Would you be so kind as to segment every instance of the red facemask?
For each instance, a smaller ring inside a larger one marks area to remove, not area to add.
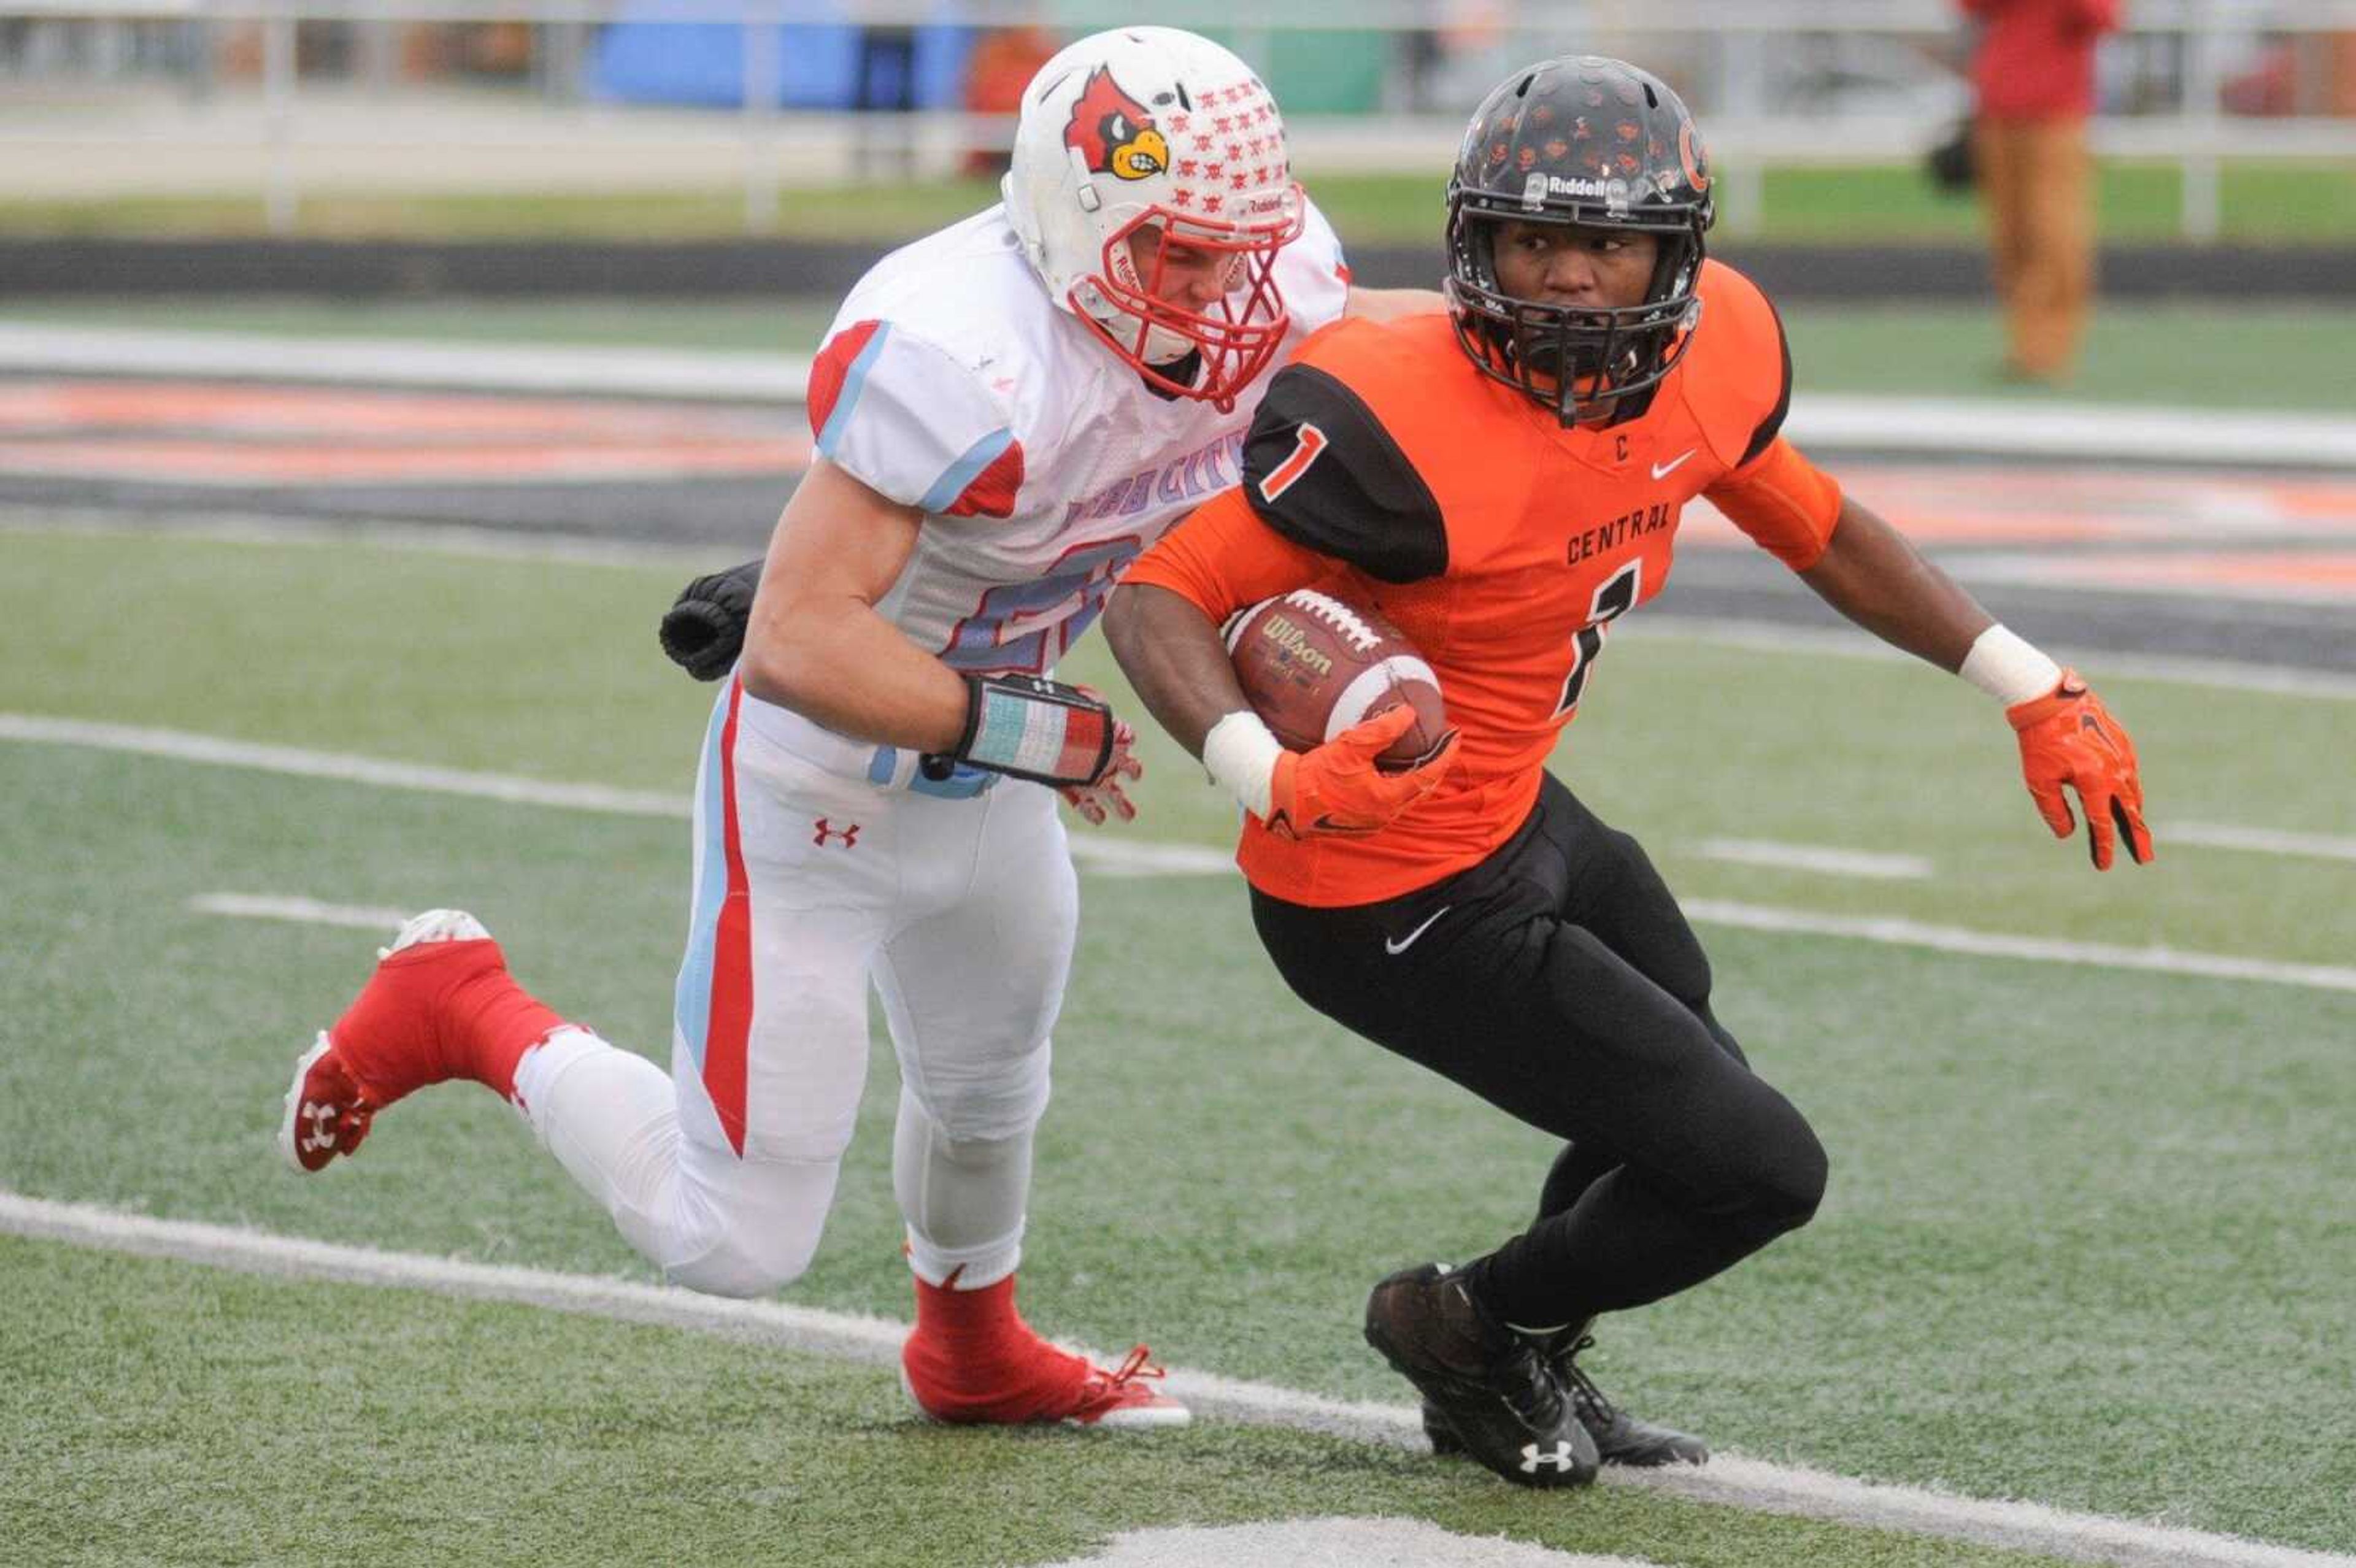
[[[1112,351],[1151,384],[1170,395],[1210,402],[1225,412],[1269,365],[1281,347],[1291,321],[1274,272],[1279,251],[1301,233],[1303,206],[1295,186],[1293,197],[1268,218],[1227,221],[1152,206],[1107,239],[1098,274],[1070,291],[1074,311]],[[1141,272],[1131,259],[1130,237],[1146,229],[1158,229],[1164,240],[1222,258],[1220,295],[1199,306],[1162,297],[1175,279],[1163,243],[1152,246],[1151,261]],[[1180,382],[1146,358],[1157,329],[1189,344],[1200,358],[1200,369],[1189,382]],[[1120,315],[1110,325],[1090,312],[1080,294],[1090,283]]]

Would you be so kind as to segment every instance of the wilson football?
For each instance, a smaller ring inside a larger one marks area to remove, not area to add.
[[[1237,611],[1225,627],[1226,643],[1243,691],[1281,744],[1301,752],[1404,701],[1414,708],[1418,720],[1377,759],[1377,766],[1402,771],[1428,757],[1447,737],[1445,709],[1436,675],[1416,648],[1377,610],[1317,588],[1304,588]]]

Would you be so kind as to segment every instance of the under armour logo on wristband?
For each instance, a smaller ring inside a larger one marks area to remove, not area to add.
[[[844,848],[855,848],[857,837],[862,825],[853,823],[843,828],[833,828],[829,818],[821,817],[814,820],[814,844],[824,848],[831,839],[840,839]]]

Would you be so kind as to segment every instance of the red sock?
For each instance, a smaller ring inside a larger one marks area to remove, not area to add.
[[[1014,1307],[1015,1276],[1012,1275],[988,1286],[973,1290],[958,1290],[955,1272],[945,1285],[934,1285],[919,1277],[914,1280],[916,1300],[916,1334],[962,1360],[978,1356],[986,1360],[992,1350],[1026,1342],[1033,1336]]]
[[[515,1098],[515,1072],[522,1056],[566,1022],[561,1015],[529,994],[509,976],[502,965],[469,978],[451,993],[451,1039],[456,1043],[463,1072],[509,1100]]]
[[[922,1405],[942,1419],[1024,1420],[1037,1409],[1062,1408],[1091,1371],[1087,1360],[1055,1349],[1037,1336],[1014,1307],[1014,1275],[972,1292],[955,1289],[953,1275],[948,1286],[916,1279],[916,1326],[904,1350],[904,1364]]]
[[[530,996],[508,973],[497,944],[487,939],[416,944],[391,955],[329,1032],[345,1050],[348,1065],[379,1109],[429,1083],[470,1077],[512,1100],[516,1067],[524,1052],[564,1023],[561,1016]]]

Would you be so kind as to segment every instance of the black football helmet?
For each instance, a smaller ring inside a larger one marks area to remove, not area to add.
[[[1444,289],[1461,347],[1483,373],[1519,389],[1569,425],[1613,405],[1620,418],[1632,414],[1684,355],[1698,315],[1704,236],[1714,218],[1708,162],[1694,120],[1679,98],[1655,76],[1619,59],[1566,55],[1517,71],[1492,91],[1473,114],[1447,189],[1451,273]],[[1497,225],[1506,219],[1638,230],[1659,236],[1658,258],[1644,303],[1623,308],[1580,307],[1516,298],[1501,291],[1493,244]]]

